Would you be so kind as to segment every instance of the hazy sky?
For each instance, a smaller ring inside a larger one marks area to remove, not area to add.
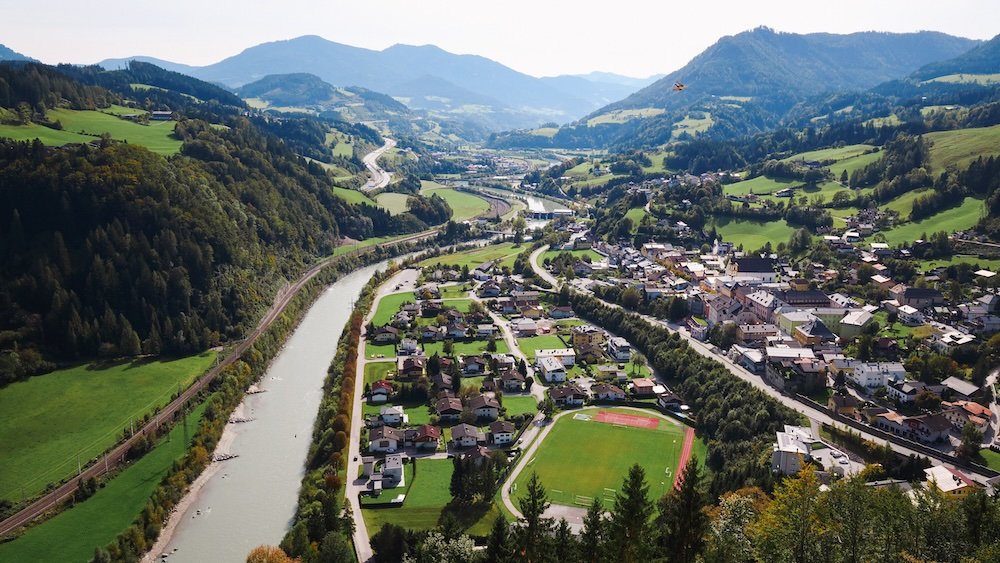
[[[0,43],[44,62],[92,63],[110,57],[147,55],[193,65],[211,64],[259,43],[311,34],[354,46],[381,49],[396,43],[435,44],[451,52],[486,56],[520,71],[537,76],[602,70],[637,76],[674,71],[719,38],[765,24],[780,31],[844,33],[871,30],[903,32],[929,29],[972,38],[989,39],[1000,32],[1000,0],[696,0],[681,2],[670,0],[490,0],[239,0],[0,0]]]

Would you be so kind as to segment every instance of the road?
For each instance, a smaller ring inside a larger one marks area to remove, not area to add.
[[[377,160],[388,150],[396,146],[396,140],[385,138],[385,142],[383,146],[365,155],[362,160],[371,177],[363,187],[363,191],[370,191],[383,188],[387,186],[391,180],[391,174],[383,169],[378,165]]]
[[[96,478],[116,469],[124,462],[124,458],[129,449],[162,424],[171,421],[193,399],[213,381],[224,369],[239,359],[273,323],[281,314],[306,283],[327,266],[345,256],[356,255],[368,250],[361,248],[336,256],[326,258],[305,271],[296,281],[280,290],[270,308],[250,334],[242,341],[222,360],[161,410],[131,437],[114,448],[104,456],[103,462],[99,461],[83,470],[80,475],[71,479],[0,523],[0,537],[18,529],[72,496],[77,489],[78,480]],[[398,239],[387,244],[406,242],[437,235],[438,229],[426,231]]]
[[[690,348],[702,356],[710,358],[722,364],[733,374],[784,405],[806,416],[814,428],[818,425],[825,424],[842,428],[848,428],[843,424],[838,422],[825,413],[780,392],[766,383],[761,377],[748,371],[722,354],[715,353],[705,344],[691,337],[686,329],[647,315],[639,315],[648,322],[667,328],[670,332],[677,333],[687,342]],[[560,284],[558,280],[537,263],[537,257],[549,247],[543,246],[530,255],[530,262],[535,273],[558,288]],[[926,457],[935,465],[948,465],[943,461],[907,447],[894,441],[889,441],[890,447],[899,454]],[[860,434],[863,438],[880,444],[886,442],[885,438],[852,428],[853,432]],[[981,475],[961,467],[962,471],[984,481],[988,476]],[[622,308],[618,305],[602,301],[606,306]]]

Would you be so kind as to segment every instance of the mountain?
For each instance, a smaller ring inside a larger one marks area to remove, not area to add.
[[[35,59],[28,57],[9,48],[2,44],[0,44],[0,61],[26,61],[37,62]]]
[[[519,134],[499,138],[495,144],[511,146],[634,146],[662,144],[680,138],[704,134],[719,137],[731,137],[766,130],[780,124],[786,112],[804,100],[827,93],[864,90],[889,80],[904,77],[931,62],[955,57],[977,46],[980,42],[935,32],[897,33],[867,32],[839,35],[823,33],[807,34],[780,33],[765,26],[735,35],[723,37],[684,66],[631,95],[597,110],[578,122],[564,127],[553,137]],[[675,91],[675,82],[685,83],[684,91]]]
[[[521,73],[482,56],[454,54],[431,45],[417,46],[397,45],[378,51],[336,43],[317,36],[304,36],[298,38],[261,44],[214,64],[202,67],[188,67],[164,61],[156,63],[165,68],[176,69],[201,79],[237,88],[270,75],[300,73],[313,74],[329,84],[340,87],[357,86],[395,96],[412,109],[432,109],[488,123],[491,128],[533,127],[548,121],[569,122],[606,104],[608,99],[619,99],[628,93],[612,81],[541,79]],[[121,65],[124,59],[102,61],[101,65]]]
[[[172,62],[148,56],[135,56],[131,57],[114,59],[106,59],[96,64],[108,70],[121,70],[126,68],[129,62],[136,61],[152,64],[166,70],[183,74],[193,75],[193,71],[196,67]]]
[[[628,87],[637,90],[649,85],[665,76],[664,74],[657,74],[644,78],[636,78],[609,72],[594,71],[586,74],[572,75],[596,83],[616,84]]]
[[[643,82],[637,78],[635,85],[625,84],[615,79],[603,80],[587,78],[586,76],[566,75],[551,77],[546,77],[539,79],[547,84],[565,93],[569,96],[577,96],[598,107],[602,107],[625,97],[649,83],[638,85]]]
[[[926,80],[959,74],[995,74],[1000,73],[1000,34],[992,39],[954,58],[924,65],[913,74],[912,78],[919,80]]]

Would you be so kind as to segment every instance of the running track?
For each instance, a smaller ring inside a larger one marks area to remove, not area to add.
[[[674,489],[680,489],[682,472],[690,458],[695,436],[694,430],[690,427],[686,427],[684,440],[676,472],[677,477],[674,483]]]

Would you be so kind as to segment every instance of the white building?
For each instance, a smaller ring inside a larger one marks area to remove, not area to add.
[[[631,347],[627,340],[621,337],[613,337],[609,339],[608,346],[608,352],[611,357],[620,362],[628,362],[631,358]]]
[[[552,356],[546,356],[538,358],[538,364],[539,370],[547,382],[564,382],[566,379],[566,370],[564,364]]]
[[[535,357],[537,362],[540,364],[543,358],[548,357],[556,359],[565,367],[572,367],[575,363],[576,352],[571,348],[564,348],[560,349],[544,349],[536,351]]]

